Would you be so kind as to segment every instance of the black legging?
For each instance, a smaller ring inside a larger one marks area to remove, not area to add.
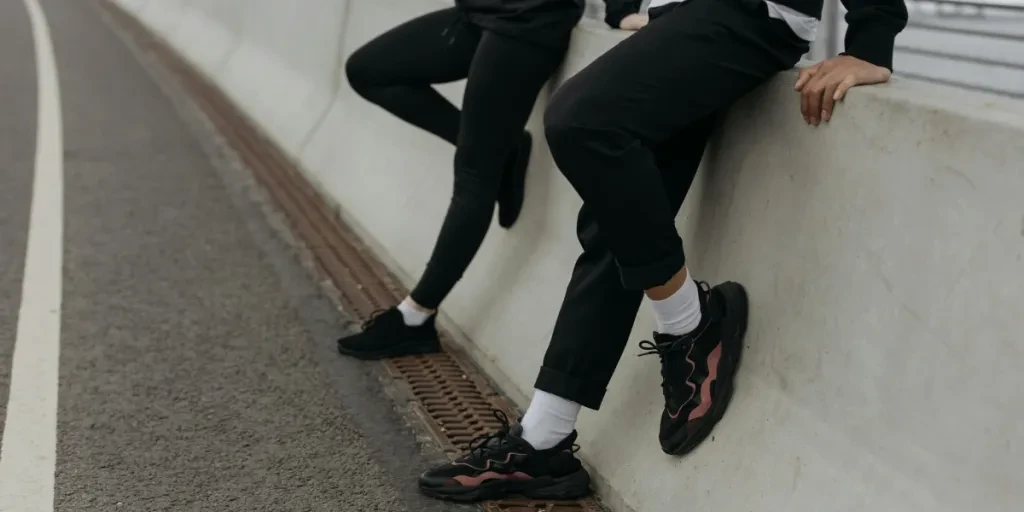
[[[454,7],[428,14],[405,23],[372,40],[353,54],[346,63],[346,72],[353,89],[363,97],[399,117],[456,145],[453,194],[443,225],[425,272],[411,294],[414,301],[427,308],[436,309],[462,276],[482,243],[491,221],[506,163],[520,142],[524,128],[541,88],[561,63],[565,51],[540,46],[482,29],[470,23]],[[468,77],[461,112],[430,85],[451,82]]]

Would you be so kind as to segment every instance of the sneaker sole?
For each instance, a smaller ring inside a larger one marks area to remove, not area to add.
[[[717,386],[720,390],[717,397],[713,398],[713,404],[704,423],[700,426],[694,435],[688,438],[684,437],[685,429],[680,429],[675,437],[662,444],[662,448],[667,454],[681,456],[690,453],[706,439],[724,415],[731,401],[734,389],[734,377],[740,366],[744,339],[747,329],[749,310],[749,303],[746,291],[740,283],[726,282],[714,288],[724,296],[725,310],[723,317],[723,325],[729,334],[722,337],[723,351],[731,356],[724,360],[719,371]]]
[[[374,351],[370,352],[364,351],[356,351],[346,348],[342,343],[338,342],[337,349],[340,354],[362,360],[377,360],[397,357],[432,354],[441,352],[440,342],[436,340],[420,341],[419,340],[396,345],[385,350]]]
[[[419,487],[421,492],[428,497],[448,501],[465,503],[512,498],[523,498],[535,500],[572,500],[587,497],[592,493],[590,486],[592,480],[586,470],[581,468],[577,472],[556,479],[512,480],[492,480],[475,487],[452,486],[448,487],[435,487],[425,486],[421,483]]]

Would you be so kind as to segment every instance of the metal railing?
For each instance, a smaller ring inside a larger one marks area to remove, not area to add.
[[[906,29],[896,41],[897,76],[1017,98],[1024,98],[1024,0],[908,0],[907,5],[911,15]],[[815,58],[824,58],[836,55],[841,47],[841,34],[844,29],[842,18],[844,14],[837,0],[826,0],[826,7],[819,30],[816,54],[811,55]]]
[[[906,29],[896,40],[896,76],[1024,99],[1024,0],[905,0],[911,15]],[[839,0],[824,0],[825,4],[817,38],[806,58],[818,60],[836,56],[842,49],[846,13]],[[588,14],[596,18],[604,10],[601,0],[588,0]]]

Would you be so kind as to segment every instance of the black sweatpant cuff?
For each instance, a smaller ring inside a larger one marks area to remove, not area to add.
[[[685,256],[681,247],[676,251],[662,259],[646,265],[627,267],[620,265],[620,274],[623,285],[627,290],[645,290],[663,285],[685,266]]]
[[[585,379],[568,375],[547,367],[542,367],[535,384],[535,388],[574,402],[593,410],[599,409],[607,390],[603,385],[596,385]]]

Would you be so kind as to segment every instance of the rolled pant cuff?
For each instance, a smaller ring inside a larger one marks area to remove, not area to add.
[[[605,387],[593,384],[584,379],[565,374],[547,367],[542,367],[535,384],[535,388],[574,402],[593,410],[598,410],[607,391]]]
[[[685,255],[681,249],[666,258],[643,266],[619,267],[620,275],[624,288],[634,290],[645,290],[663,285],[668,281],[685,266]]]

